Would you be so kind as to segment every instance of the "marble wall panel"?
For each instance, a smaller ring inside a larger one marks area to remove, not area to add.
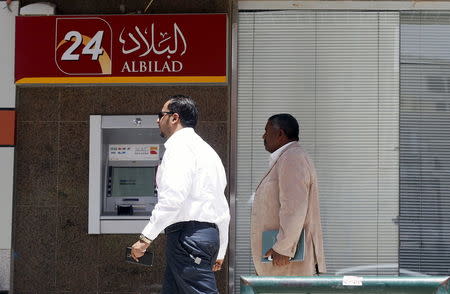
[[[222,86],[142,86],[94,87],[38,87],[18,89],[18,114],[17,137],[16,176],[13,223],[13,257],[14,269],[12,291],[19,294],[58,293],[106,293],[135,294],[160,293],[165,265],[164,251],[165,236],[160,234],[150,249],[155,253],[154,267],[146,268],[124,262],[125,248],[136,241],[137,235],[87,235],[88,212],[89,114],[157,114],[169,95],[184,94],[192,96],[197,102],[200,112],[200,119],[197,131],[218,153],[227,168],[228,157],[229,109],[228,87]],[[227,293],[228,275],[226,259],[225,269],[216,275],[220,293]]]
[[[57,180],[58,150],[58,140],[59,138],[57,122],[19,122],[17,126],[16,165],[15,201],[16,205],[31,205],[39,207],[55,207],[57,203]]]
[[[15,207],[15,221],[13,225],[14,235],[13,254],[14,270],[13,277],[14,293],[42,293],[56,290],[56,281],[55,277],[56,259],[57,233],[57,210],[52,207],[39,207],[32,205],[21,205]]]
[[[93,114],[94,105],[94,101],[98,101],[98,92],[101,91],[101,88],[95,87],[70,87],[59,89],[60,94],[59,109],[60,113],[59,117],[61,121],[73,121],[80,122],[78,121],[89,122],[89,115]]]
[[[98,263],[99,259],[98,244],[98,237],[86,234],[88,225],[87,216],[87,209],[78,207],[60,207],[58,215],[56,257],[56,287],[58,291],[71,291],[75,293],[87,293],[91,291],[97,291],[98,285]]]
[[[58,202],[60,207],[70,206],[81,207],[87,210],[88,208],[89,169],[89,126],[87,122],[61,122],[59,126],[60,137],[59,150],[58,181]]]
[[[37,88],[32,87],[28,88],[17,88],[17,98],[16,107],[19,111],[17,113],[17,122],[30,121],[34,122],[43,121],[59,121],[59,106],[60,108],[59,99],[59,88],[53,87],[45,87]]]

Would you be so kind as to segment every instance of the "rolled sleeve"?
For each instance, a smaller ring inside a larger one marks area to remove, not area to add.
[[[228,209],[222,218],[217,224],[219,230],[220,246],[217,259],[224,259],[226,252],[228,243],[229,235],[229,226],[230,216],[229,211]]]

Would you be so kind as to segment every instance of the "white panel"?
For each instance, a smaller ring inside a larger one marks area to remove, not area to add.
[[[157,119],[158,117],[155,115],[125,115],[121,116],[103,116],[102,119],[101,126],[103,129],[134,128],[158,128]]]
[[[11,255],[11,250],[9,249],[0,249],[0,291],[9,291],[10,289],[10,277],[11,269],[10,271]]]
[[[15,96],[14,73],[14,64],[15,32],[15,16],[18,15],[18,11],[19,1],[13,1],[10,5],[11,12],[4,7],[5,3],[4,1],[0,3],[0,38],[1,42],[0,59],[0,108],[15,108]]]
[[[0,150],[0,197],[2,205],[0,205],[0,249],[10,249],[11,247],[12,214],[13,184],[14,172],[14,147],[1,147]]]
[[[20,15],[54,15],[55,13],[56,5],[53,3],[46,2],[43,2],[39,3],[34,3],[23,6],[20,10]]]
[[[261,137],[268,117],[276,113],[287,112],[293,114],[300,122],[300,141],[312,157],[318,170],[322,220],[324,232],[325,249],[328,271],[332,274],[341,268],[369,264],[374,265],[374,269],[361,274],[397,274],[396,266],[383,270],[378,270],[376,265],[384,263],[397,264],[398,229],[394,221],[398,215],[398,55],[399,30],[398,13],[278,11],[274,12],[240,12],[239,17],[238,145],[237,188],[237,199],[236,276],[253,273],[249,240],[250,196],[267,168],[269,155],[264,149]]]
[[[2,202],[0,208],[0,291],[9,291],[10,285],[11,242],[12,224],[12,208],[14,177],[14,148],[6,147],[0,148],[0,198]],[[11,10],[4,8],[5,2],[0,2],[0,38],[1,42],[0,59],[0,108],[15,108],[14,62],[15,34],[15,17],[18,13],[19,1],[13,1],[9,7]]]
[[[99,115],[91,115],[90,118],[89,164],[89,217],[88,234],[100,234],[100,222],[101,198],[102,172],[102,142],[101,123],[102,117]]]
[[[126,220],[120,219],[122,220],[100,220],[100,233],[103,234],[140,234],[148,223],[149,220]]]

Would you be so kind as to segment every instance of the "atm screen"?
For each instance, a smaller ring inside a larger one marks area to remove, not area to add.
[[[155,171],[155,167],[112,167],[111,174],[111,196],[116,197],[143,196],[154,196]]]

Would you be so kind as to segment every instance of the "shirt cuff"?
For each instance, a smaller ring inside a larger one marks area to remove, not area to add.
[[[151,231],[153,227],[149,222],[149,225],[148,223],[144,229],[143,228],[142,235],[143,235],[149,239],[151,240],[155,240],[159,234],[159,232],[156,233]]]
[[[221,249],[220,247],[218,254],[217,259],[221,259],[223,260],[225,256],[226,252],[226,246],[224,250],[221,245]]]

